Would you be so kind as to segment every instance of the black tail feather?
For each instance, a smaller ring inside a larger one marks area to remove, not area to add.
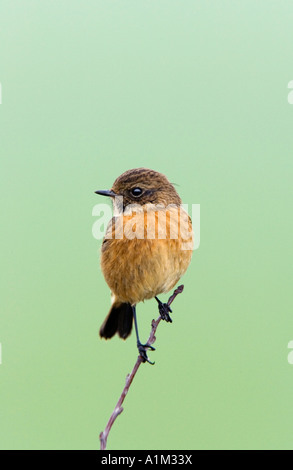
[[[121,338],[126,339],[130,334],[132,329],[133,319],[133,314],[131,305],[128,303],[116,304],[114,303],[111,308],[108,315],[105,320],[100,329],[100,336],[106,339],[110,339],[117,333]]]

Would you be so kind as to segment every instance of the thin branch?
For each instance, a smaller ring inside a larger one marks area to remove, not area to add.
[[[143,361],[141,356],[138,356],[137,360],[131,373],[127,375],[126,379],[126,383],[123,389],[122,393],[108,422],[104,431],[100,433],[99,437],[100,441],[100,449],[105,451],[109,433],[117,417],[122,413],[123,409],[122,405],[127,394],[129,390],[131,384],[140,366]],[[152,345],[156,340],[155,334],[158,326],[162,319],[160,315],[157,320],[152,320],[152,327],[149,338],[147,344]],[[181,285],[173,293],[168,300],[167,304],[169,307],[178,294],[182,292],[184,287],[185,286]]]

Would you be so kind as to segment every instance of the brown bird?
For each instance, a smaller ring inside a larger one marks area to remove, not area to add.
[[[97,194],[111,197],[113,201],[114,215],[107,228],[101,250],[101,266],[105,279],[111,290],[112,296],[112,306],[105,320],[100,329],[100,336],[108,339],[117,333],[121,338],[125,339],[130,335],[134,318],[138,349],[143,361],[150,362],[147,355],[147,349],[155,350],[152,346],[140,342],[137,325],[136,306],[139,302],[152,298],[156,299],[162,319],[172,322],[169,315],[170,307],[159,300],[157,296],[162,293],[166,293],[172,289],[185,272],[191,260],[193,245],[193,236],[191,220],[187,213],[181,208],[181,200],[173,185],[169,182],[165,175],[150,169],[138,168],[127,171],[118,177],[110,190],[98,190]]]

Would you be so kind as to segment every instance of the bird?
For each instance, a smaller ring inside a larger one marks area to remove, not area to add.
[[[99,195],[109,197],[113,203],[113,216],[107,227],[101,248],[101,269],[106,282],[110,288],[112,301],[110,310],[99,330],[100,338],[111,339],[116,333],[121,339],[126,339],[130,335],[134,322],[135,328],[138,352],[143,362],[155,364],[148,359],[147,351],[156,349],[149,344],[142,344],[139,337],[136,309],[138,303],[151,299],[155,299],[158,305],[161,318],[168,322],[173,322],[170,316],[171,310],[168,304],[160,301],[158,295],[169,292],[176,284],[186,271],[190,263],[193,251],[193,234],[191,218],[183,208],[181,199],[174,186],[163,173],[147,168],[135,168],[126,171],[116,178],[110,190],[98,190],[94,192]]]

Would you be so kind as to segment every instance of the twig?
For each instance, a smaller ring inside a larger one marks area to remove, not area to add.
[[[129,390],[131,384],[139,367],[143,361],[141,356],[138,356],[137,360],[131,373],[127,375],[126,379],[126,383],[123,390],[121,395],[109,420],[104,431],[100,433],[99,437],[100,441],[100,449],[105,451],[109,433],[117,417],[121,414],[123,410],[122,405],[127,394]],[[162,319],[160,315],[157,320],[152,319],[152,327],[150,335],[147,344],[153,344],[156,340],[155,334],[158,326]],[[168,300],[167,304],[169,307],[178,294],[182,292],[184,287],[182,284],[173,293]]]

